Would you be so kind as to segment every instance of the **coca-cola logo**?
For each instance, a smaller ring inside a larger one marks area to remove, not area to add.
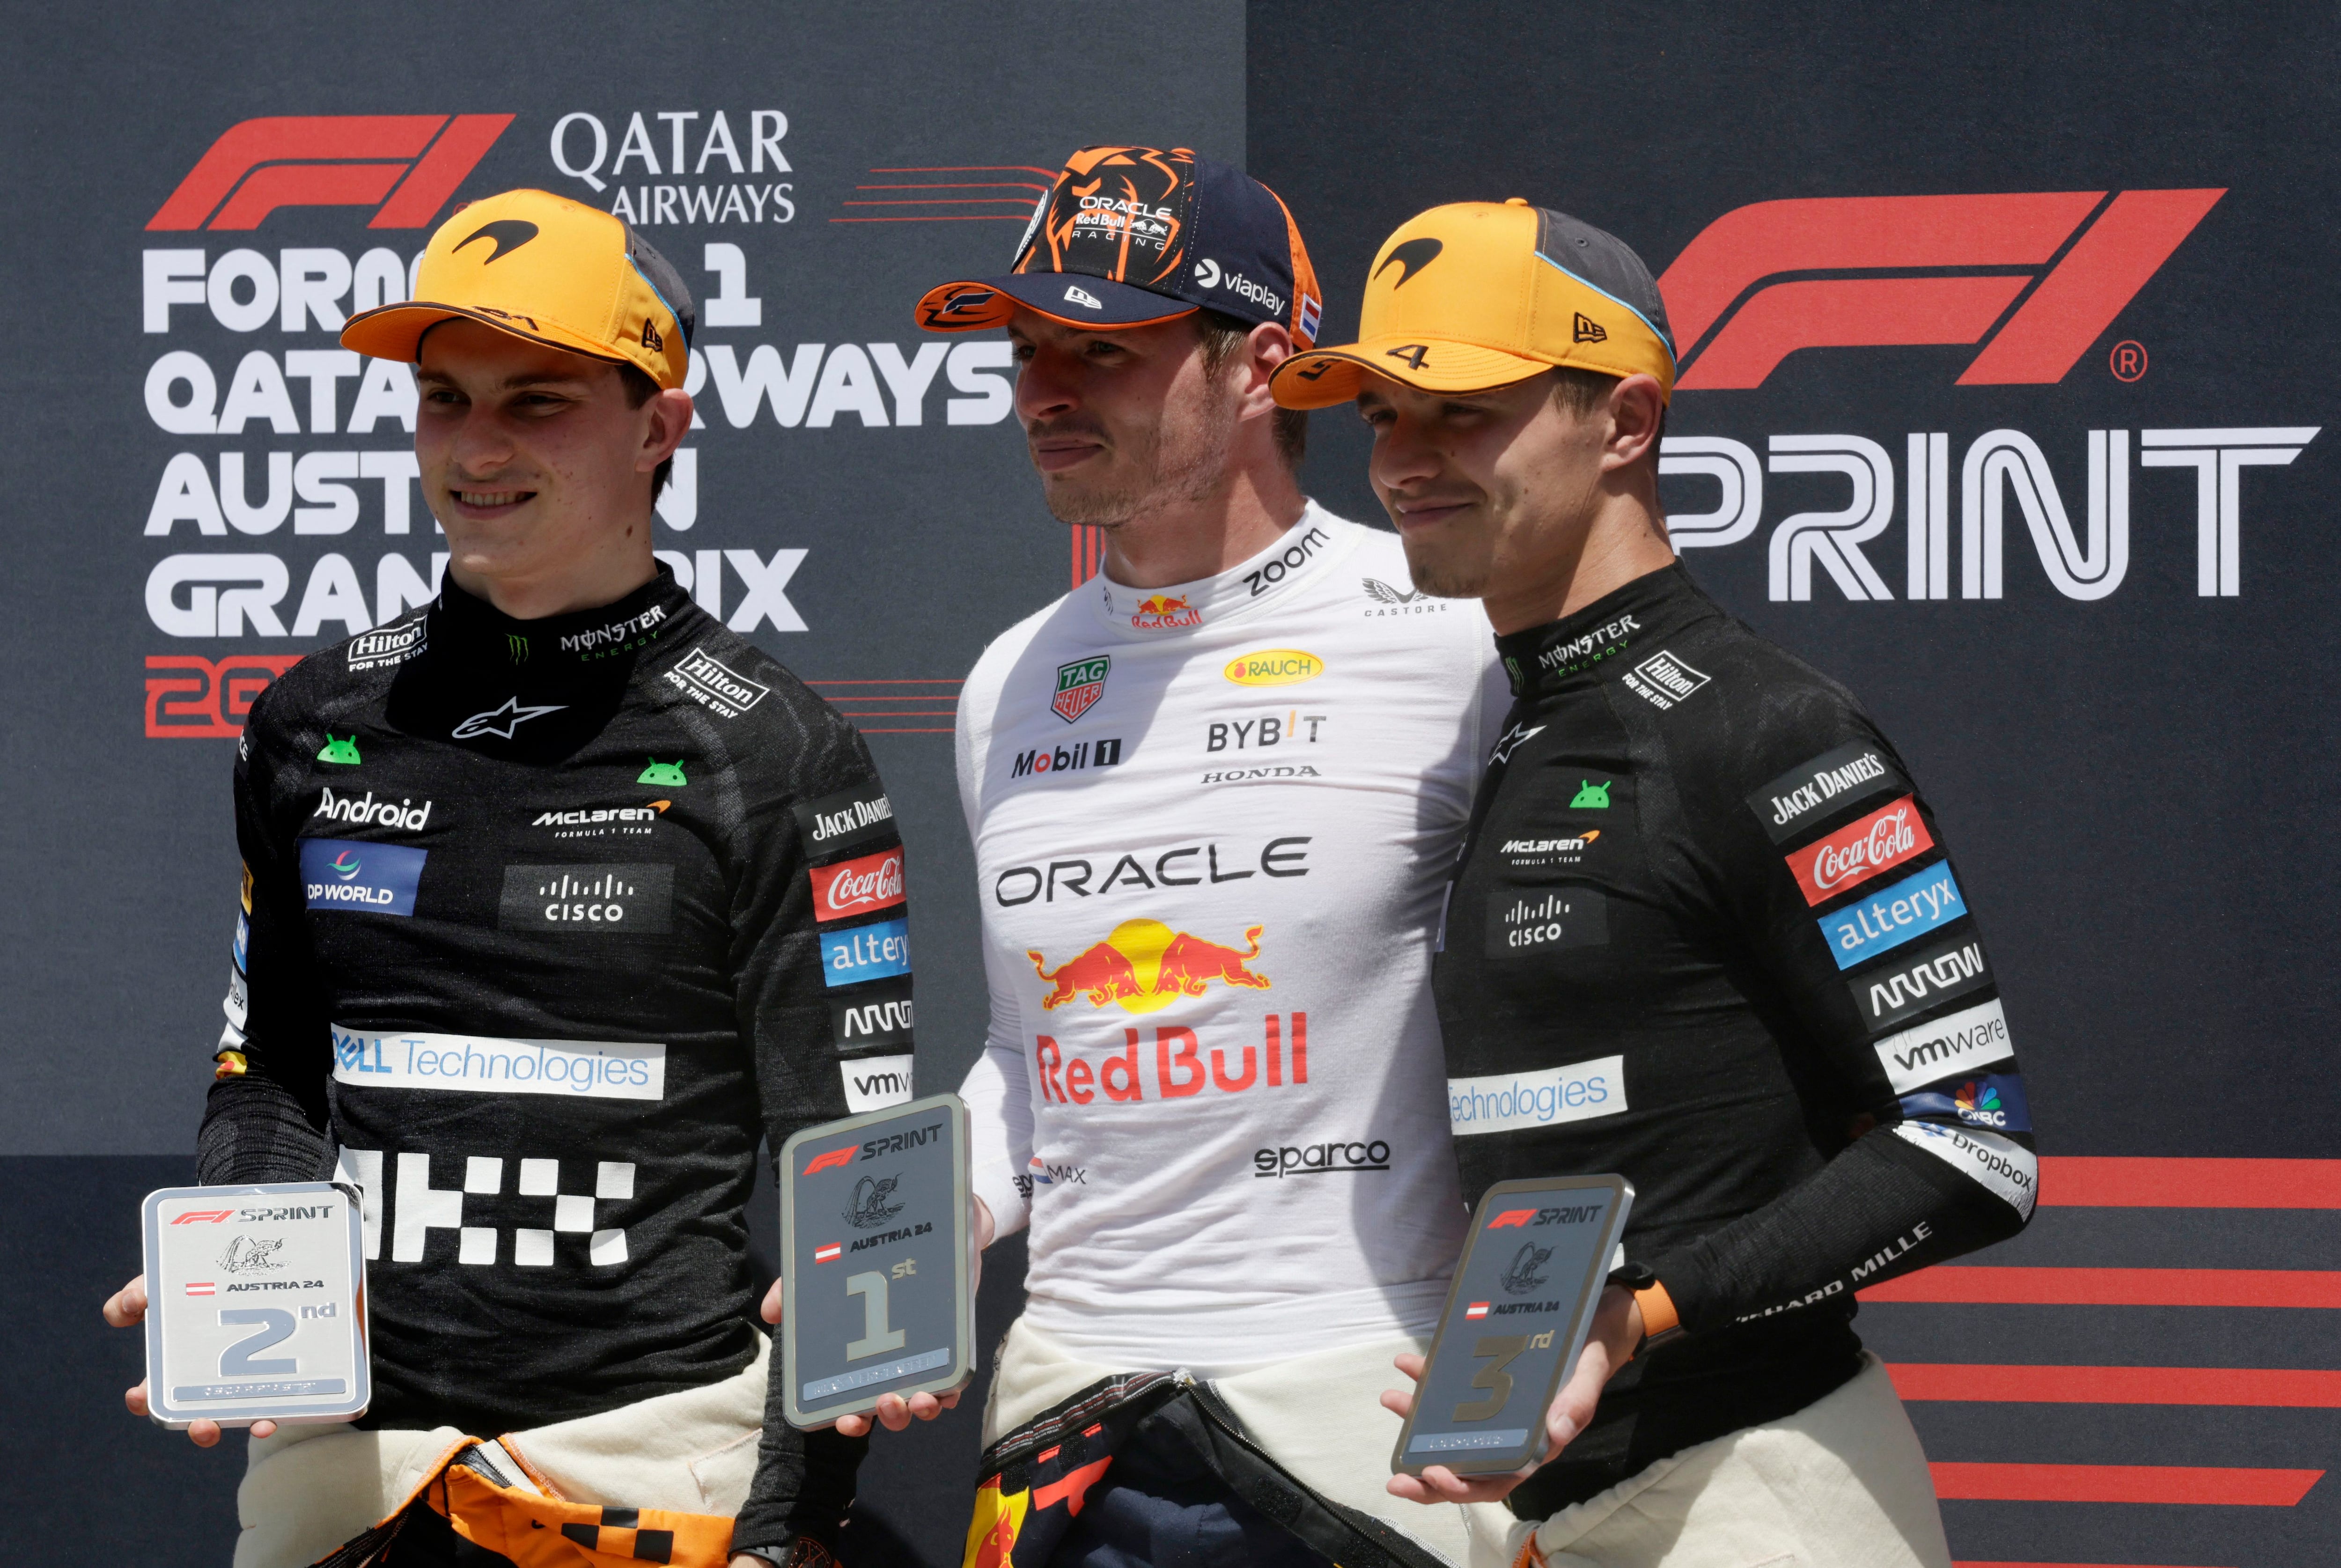
[[[1816,904],[1858,885],[1932,847],[1934,843],[1917,810],[1915,797],[1907,794],[1790,855],[1789,864],[1809,904]]]
[[[823,922],[892,907],[904,902],[903,851],[899,846],[870,856],[814,869],[810,873],[817,919]]]

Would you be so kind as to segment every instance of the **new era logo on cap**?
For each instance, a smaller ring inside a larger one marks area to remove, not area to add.
[[[1091,330],[1146,325],[1206,307],[1245,322],[1283,325],[1302,346],[1313,341],[1322,307],[1318,285],[1296,224],[1276,194],[1236,169],[1178,148],[1099,145],[1076,152],[1040,204],[1020,244],[1009,275],[948,283],[925,294],[917,310],[921,326],[936,332],[976,330],[1003,325],[1019,305],[1045,317]]]

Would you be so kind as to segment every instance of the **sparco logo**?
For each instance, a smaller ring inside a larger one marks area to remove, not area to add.
[[[1256,1151],[1253,1159],[1255,1179],[1334,1174],[1352,1174],[1390,1170],[1390,1149],[1386,1141],[1377,1139],[1370,1142],[1330,1142],[1304,1146],[1264,1147]]]
[[[1726,213],[1692,239],[1659,281],[1683,353],[1680,389],[1754,388],[1789,354],[1802,347],[1928,344],[1984,345],[1958,379],[1960,385],[2044,384],[2060,381],[2224,195],[2223,188],[2147,190],[2041,192],[1964,195],[1807,198],[1758,203]]]
[[[669,615],[663,605],[653,605],[637,615],[559,638],[562,651],[591,657],[623,650],[623,645],[633,645],[632,641],[661,624]]]
[[[387,801],[377,802],[371,789],[363,798],[335,797],[330,786],[325,786],[313,816],[359,825],[375,824],[412,831],[421,831],[425,825],[435,803],[428,799],[418,808],[407,798],[394,804]]]
[[[275,116],[243,121],[222,133],[145,226],[150,231],[251,230],[280,206],[380,205],[367,225],[374,229],[429,227],[458,186],[514,117],[511,115]]]

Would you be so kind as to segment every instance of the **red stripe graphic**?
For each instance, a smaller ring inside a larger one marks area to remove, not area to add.
[[[2341,1408],[2341,1372],[2320,1370],[1922,1363],[1892,1363],[1888,1368],[1899,1396],[1907,1401],[2138,1404],[2293,1408]]]
[[[2069,1157],[2041,1158],[2042,1192],[2039,1201],[2043,1205],[2312,1209],[2341,1208],[2341,1159]]]
[[[2289,1507],[2296,1504],[2324,1473],[2322,1470],[1935,1462],[1929,1464],[1938,1497],[1950,1500],[2197,1504]]]
[[[1873,1302],[2012,1304],[2192,1306],[2267,1308],[2341,1308],[2341,1271],[2012,1267],[1941,1265],[1861,1291],[1860,1299]]]

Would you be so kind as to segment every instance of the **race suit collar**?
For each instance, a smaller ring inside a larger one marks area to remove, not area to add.
[[[682,628],[692,605],[667,564],[661,563],[652,580],[608,605],[531,620],[515,619],[446,578],[430,613],[430,644],[433,653],[453,654],[453,668],[480,674],[513,675],[535,684],[548,681],[567,684],[605,673],[622,682],[640,654]]]
[[[1151,641],[1224,622],[1288,598],[1355,546],[1358,526],[1342,521],[1311,500],[1298,521],[1262,552],[1214,577],[1144,590],[1116,584],[1101,571],[1081,592],[1090,594],[1101,625],[1125,641]]]
[[[1631,663],[1628,651],[1718,611],[1679,562],[1644,574],[1565,618],[1498,637],[1497,646],[1516,698],[1543,696],[1577,679],[1595,679],[1613,667],[1622,669]]]

